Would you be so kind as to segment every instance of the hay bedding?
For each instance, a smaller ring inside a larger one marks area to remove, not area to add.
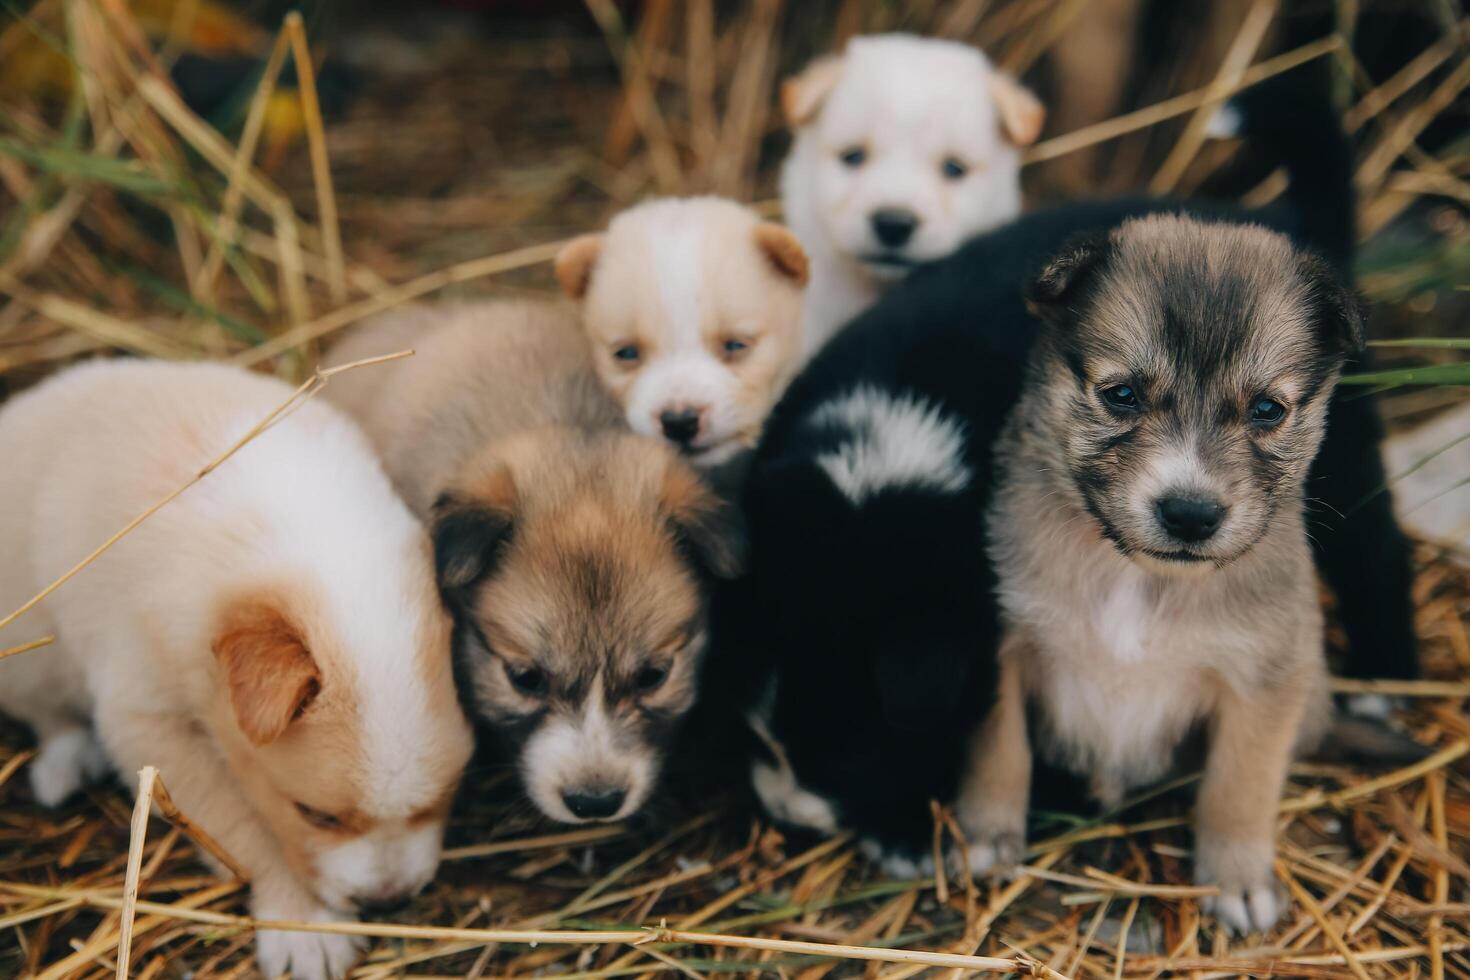
[[[247,120],[229,143],[170,96],[157,67],[169,44],[150,44],[120,2],[42,2],[0,36],[0,57],[40,25],[88,80],[66,110],[40,101],[6,105],[5,135],[48,153],[0,156],[0,196],[10,212],[0,236],[0,383],[20,387],[79,354],[107,348],[163,356],[225,356],[303,378],[316,339],[378,309],[443,290],[544,288],[551,241],[591,226],[648,190],[717,190],[749,197],[770,189],[767,95],[777,73],[808,53],[786,51],[782,3],[763,0],[734,16],[696,0],[684,11],[650,0],[638,25],[624,25],[614,4],[588,0],[600,33],[470,39],[453,25],[398,73],[367,78],[346,117],[319,125],[270,173],[248,164],[260,139]],[[1038,816],[1028,863],[1014,880],[989,883],[884,880],[847,840],[787,840],[738,798],[662,805],[638,826],[563,829],[537,819],[502,768],[477,767],[461,796],[439,880],[393,923],[361,927],[377,938],[356,977],[640,976],[657,974],[905,977],[976,970],[1074,976],[1470,976],[1469,781],[1469,574],[1428,544],[1417,551],[1416,602],[1427,680],[1390,690],[1405,697],[1404,725],[1436,753],[1424,764],[1385,774],[1305,762],[1293,767],[1283,809],[1278,874],[1294,903],[1272,935],[1231,941],[1199,914],[1185,823],[1193,779],[1162,788],[1097,822]],[[185,977],[253,977],[255,971],[244,884],[209,873],[186,814],[147,819],[117,784],[95,788],[57,812],[35,807],[26,784],[28,736],[0,721],[0,976],[105,977]],[[1407,154],[1412,169],[1361,173],[1368,211],[1381,225],[1434,189],[1466,196],[1464,153],[1428,158],[1414,138],[1470,81],[1462,71],[1433,74],[1457,49],[1442,42],[1417,62],[1419,74],[1358,93],[1377,158]],[[1016,67],[1031,63],[1059,33],[1076,4],[966,2],[895,7],[839,2],[833,16],[848,27],[909,27],[979,39]],[[1422,336],[1426,301],[1452,305],[1440,251],[1373,267],[1367,283],[1392,322],[1413,321]],[[1041,158],[1167,118],[1148,110],[1050,145]],[[1465,223],[1446,209],[1435,218],[1441,244],[1464,241]],[[1441,400],[1421,394],[1391,402],[1390,415],[1411,415]],[[1174,100],[1176,137],[1201,99]],[[83,155],[49,152],[84,129]],[[1248,30],[1218,45],[1239,59]],[[150,797],[166,805],[166,773]],[[914,963],[901,950],[937,951]],[[216,239],[236,244],[213,257]]]

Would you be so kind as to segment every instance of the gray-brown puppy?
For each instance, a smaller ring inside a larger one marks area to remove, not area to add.
[[[513,754],[528,794],[545,815],[567,822],[620,819],[639,809],[656,784],[668,740],[694,701],[696,676],[706,642],[704,577],[733,574],[737,559],[717,499],[665,442],[627,432],[619,409],[597,382],[580,325],[565,304],[505,302],[418,307],[384,317],[350,337],[328,359],[335,364],[412,347],[417,355],[385,366],[372,378],[349,372],[331,386],[329,395],[363,425],[409,506],[431,526],[441,591],[455,616],[457,669],[463,698]]]
[[[1023,398],[997,447],[1005,472],[988,525],[1006,628],[999,704],[975,739],[973,762],[959,805],[976,872],[1020,857],[1033,747],[1047,760],[1081,775],[1104,805],[1167,774],[1191,732],[1203,730],[1209,744],[1196,818],[1196,879],[1222,889],[1213,910],[1239,932],[1270,927],[1281,911],[1272,875],[1275,817],[1292,750],[1319,736],[1328,718],[1321,612],[1303,518],[1302,484],[1324,432],[1324,414],[1344,356],[1362,344],[1357,302],[1324,264],[1265,228],[1157,215],[1128,221],[1103,238],[1079,245],[1051,263],[1031,292],[1031,303],[1045,323]]]

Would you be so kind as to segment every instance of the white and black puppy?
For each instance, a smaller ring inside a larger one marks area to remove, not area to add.
[[[811,352],[916,264],[946,256],[971,236],[1011,220],[1021,212],[1020,149],[1039,137],[1045,113],[1039,101],[1014,79],[995,68],[979,50],[961,43],[902,34],[855,37],[841,54],[820,58],[782,87],[782,106],[795,138],[781,173],[782,200],[787,222],[810,254],[813,273],[803,320],[806,349]]]
[[[1351,250],[1351,198],[1346,151],[1331,114],[1293,111],[1290,133],[1263,136],[1262,147],[1280,152],[1292,177],[1292,193],[1279,209],[1262,212],[1153,200],[1104,201],[1041,211],[973,240],[949,258],[918,269],[831,341],[798,376],[770,419],[747,484],[752,615],[739,649],[766,656],[771,685],[756,702],[758,726],[781,748],[755,766],[756,786],[772,815],[819,829],[847,826],[876,839],[896,870],[928,851],[928,800],[954,800],[960,751],[952,742],[994,697],[997,626],[993,568],[982,559],[982,524],[996,476],[994,437],[1022,393],[1022,374],[1039,329],[1020,288],[1080,232],[1112,229],[1132,216],[1192,211],[1269,223],[1343,262]],[[1346,603],[1366,606],[1347,622],[1359,673],[1370,677],[1414,672],[1415,657],[1409,619],[1407,551],[1387,505],[1352,508],[1383,480],[1371,405],[1338,399],[1312,474],[1311,495],[1323,503],[1312,531],[1322,544],[1318,563]],[[1321,517],[1351,511],[1352,519],[1322,526]]]

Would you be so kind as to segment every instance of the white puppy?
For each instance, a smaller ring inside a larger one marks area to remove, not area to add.
[[[811,353],[915,264],[945,256],[970,236],[1012,220],[1021,212],[1020,149],[1040,135],[1045,112],[1034,95],[994,67],[980,51],[963,43],[900,34],[855,37],[842,54],[820,58],[783,86],[782,106],[795,138],[780,177],[786,220],[810,255],[813,276],[805,307],[804,342]]]
[[[599,379],[622,407],[629,426],[637,433],[666,439],[699,467],[717,466],[755,443],[765,418],[802,362],[801,305],[808,272],[806,256],[792,232],[729,200],[711,197],[647,201],[614,217],[606,232],[574,238],[556,257],[556,274],[565,292],[577,305]]]
[[[444,821],[473,741],[453,688],[449,622],[436,593],[427,535],[392,491],[364,436],[334,408],[317,401],[298,408],[148,520],[0,636],[0,647],[54,633],[55,646],[0,661],[0,710],[30,725],[40,744],[29,774],[37,799],[54,806],[113,763],[126,776],[154,764],[180,807],[241,863],[252,881],[252,913],[262,919],[340,921],[398,903],[428,883],[437,866]],[[10,402],[0,414],[0,609],[16,608],[152,503],[186,480],[290,395],[282,382],[218,365],[114,361],[76,367]],[[342,976],[358,955],[360,941],[341,935],[262,931],[257,953],[263,974],[309,980]]]

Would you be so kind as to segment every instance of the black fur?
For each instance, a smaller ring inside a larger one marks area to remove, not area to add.
[[[832,798],[844,825],[912,854],[928,844],[930,799],[953,799],[967,735],[993,702],[997,624],[992,570],[983,559],[981,521],[995,477],[991,446],[1021,388],[1030,346],[1039,326],[1027,304],[1065,304],[1102,256],[1096,238],[1132,215],[1183,211],[1205,218],[1248,220],[1275,228],[1325,258],[1317,297],[1334,344],[1344,351],[1358,347],[1351,294],[1333,283],[1350,276],[1352,195],[1347,147],[1329,111],[1304,112],[1298,99],[1255,92],[1244,104],[1250,127],[1278,151],[1292,178],[1290,196],[1276,209],[1247,212],[1229,206],[1141,199],[1080,203],[1038,212],[970,242],[951,257],[916,270],[834,338],[795,381],[768,422],[745,493],[750,539],[750,577],[738,600],[744,610],[727,638],[751,677],[776,677],[773,729],[805,787]],[[1390,511],[1377,444],[1380,428],[1372,401],[1350,391],[1333,402],[1326,440],[1310,480],[1311,527],[1321,568],[1338,595],[1352,648],[1349,674],[1406,678],[1417,672],[1410,613],[1408,551]],[[832,435],[811,425],[812,414],[859,385],[921,398],[964,423],[971,485],[959,492],[894,490],[855,508],[818,469],[813,461],[831,446]]]

